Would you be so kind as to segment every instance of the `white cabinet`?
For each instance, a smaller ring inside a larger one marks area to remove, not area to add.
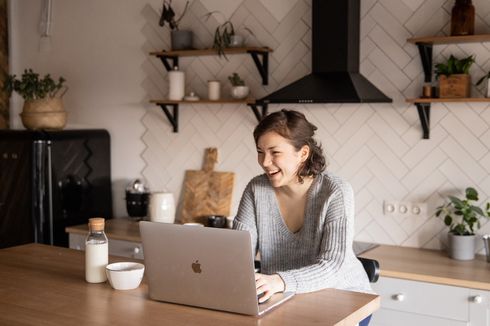
[[[373,288],[381,297],[381,308],[373,314],[373,318],[370,326],[393,325],[406,326],[404,325],[451,326],[490,326],[490,312],[489,305],[490,291],[482,291],[459,287],[385,277],[381,277],[377,283],[372,284]]]
[[[473,326],[481,325],[490,326],[490,291],[474,290],[470,290],[469,309],[470,318],[471,322],[470,325]]]
[[[119,256],[138,259],[143,259],[143,249],[141,243],[123,240],[109,239],[109,255]],[[69,247],[73,249],[80,250],[85,250],[85,240],[86,236],[80,234],[74,233],[69,233]]]

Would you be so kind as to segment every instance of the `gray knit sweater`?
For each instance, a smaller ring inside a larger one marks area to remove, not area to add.
[[[354,253],[352,247],[354,232],[354,202],[352,187],[347,183],[329,173],[317,175],[308,190],[303,227],[296,234],[290,231],[283,220],[273,188],[265,174],[256,177],[249,182],[242,196],[237,215],[234,220],[234,229],[250,231],[252,240],[253,252],[259,251],[261,256],[261,272],[265,274],[279,273],[285,284],[285,290],[299,293],[310,292],[326,288],[333,288],[372,293],[366,273]]]

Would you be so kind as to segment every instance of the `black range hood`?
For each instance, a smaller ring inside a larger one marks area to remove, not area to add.
[[[312,0],[312,73],[257,101],[265,104],[270,103],[358,103],[391,102],[393,101],[385,95],[364,77],[359,72],[360,20],[360,0]]]

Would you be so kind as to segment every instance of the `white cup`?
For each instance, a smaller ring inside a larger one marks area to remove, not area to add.
[[[174,223],[175,219],[175,203],[174,198],[172,193],[162,192],[154,192],[150,194],[149,207],[149,213],[150,221],[157,222],[170,223]]]

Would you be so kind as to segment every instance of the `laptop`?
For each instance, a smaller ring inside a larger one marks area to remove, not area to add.
[[[141,221],[139,225],[143,247],[145,267],[149,290],[149,297],[154,300],[250,315],[261,315],[286,301],[292,297],[294,293],[277,293],[266,302],[259,305],[256,292],[254,264],[254,256],[252,252],[250,233],[246,231]]]

